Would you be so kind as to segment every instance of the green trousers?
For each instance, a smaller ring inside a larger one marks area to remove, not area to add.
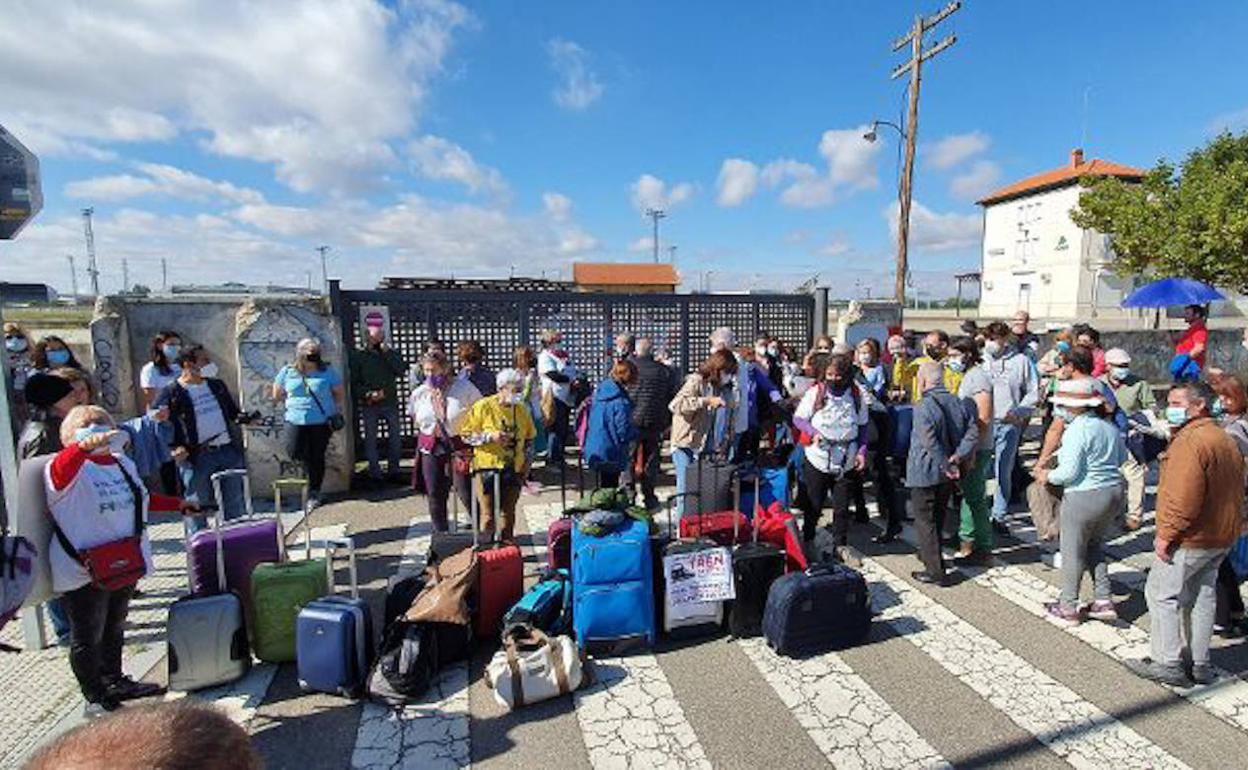
[[[960,485],[963,497],[961,512],[959,535],[962,542],[972,542],[976,550],[990,551],[994,544],[993,532],[990,523],[991,499],[986,492],[986,483],[993,464],[993,449],[977,451],[973,469],[962,477]]]

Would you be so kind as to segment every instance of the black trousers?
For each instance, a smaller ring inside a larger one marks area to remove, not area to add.
[[[919,558],[922,562],[926,572],[933,577],[942,577],[946,573],[941,547],[941,528],[953,486],[947,482],[934,486],[909,488],[914,518],[914,524]]]
[[[63,605],[70,623],[70,664],[85,700],[92,703],[100,702],[105,696],[108,684],[122,676],[122,656],[124,640],[124,629],[130,601],[134,590],[133,586],[106,592],[89,584],[63,594]]]
[[[1229,627],[1236,619],[1244,617],[1245,606],[1239,590],[1239,579],[1230,564],[1230,558],[1224,558],[1219,568],[1215,585],[1216,602],[1215,619],[1215,625]]]
[[[874,480],[877,503],[880,513],[887,521],[887,531],[895,533],[900,532],[903,527],[903,507],[897,504],[896,490],[888,455],[888,448],[891,444],[892,427],[888,412],[871,411],[869,415],[877,430],[878,439],[868,452],[867,467]],[[859,511],[865,513],[866,505],[864,488],[866,479],[860,474],[855,474],[852,489],[855,508]]]
[[[630,453],[630,457],[635,457],[635,452],[641,451],[644,460],[643,471],[639,479],[634,471],[634,462],[630,461],[629,467],[623,475],[625,482],[631,486],[639,485],[646,505],[657,504],[658,500],[655,492],[660,466],[663,435],[663,429],[642,428],[638,440],[634,444],[634,453]]]
[[[851,481],[851,473],[830,474],[822,472],[813,466],[809,460],[805,460],[803,471],[809,503],[803,518],[803,537],[807,542],[814,539],[825,500],[830,494],[833,517],[832,531],[836,546],[847,545],[850,526],[849,511],[849,496]]]
[[[309,492],[314,496],[319,496],[325,475],[326,463],[325,455],[333,432],[328,424],[308,425],[299,425],[287,423],[285,429],[286,433],[285,437],[286,449],[292,459],[302,462],[309,484]]]

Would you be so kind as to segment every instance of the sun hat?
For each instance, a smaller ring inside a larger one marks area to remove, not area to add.
[[[1053,405],[1069,407],[1096,407],[1102,405],[1105,397],[1096,389],[1096,381],[1092,379],[1071,379],[1060,382],[1056,393],[1052,399]]]
[[[1131,358],[1129,353],[1125,350],[1121,348],[1112,348],[1105,353],[1105,360],[1107,364],[1125,366],[1131,364]]]

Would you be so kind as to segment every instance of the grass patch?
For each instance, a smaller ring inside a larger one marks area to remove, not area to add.
[[[4,321],[13,321],[25,326],[40,328],[58,327],[65,328],[85,328],[91,321],[94,310],[92,305],[74,306],[52,306],[33,305],[29,306],[4,306],[3,311]]]

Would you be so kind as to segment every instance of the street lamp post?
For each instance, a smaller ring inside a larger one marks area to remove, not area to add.
[[[903,313],[905,306],[905,282],[908,271],[909,218],[911,206],[911,179],[913,168],[908,152],[907,162],[898,185],[899,213],[897,232],[897,248],[895,286],[895,300]],[[863,134],[863,139],[873,144],[878,138],[878,128],[883,125],[892,128],[909,147],[911,138],[902,127],[889,121],[874,120],[869,130]]]

